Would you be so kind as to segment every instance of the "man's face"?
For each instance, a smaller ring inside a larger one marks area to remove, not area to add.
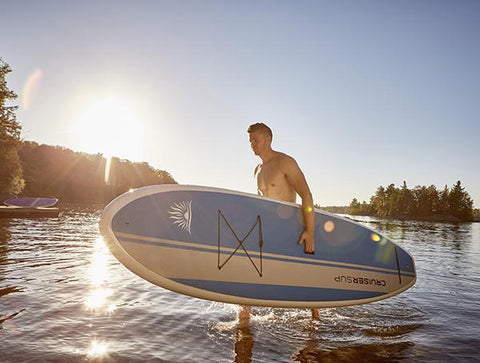
[[[249,139],[251,147],[255,155],[260,155],[267,150],[269,145],[270,145],[270,137],[268,136],[264,133],[260,132],[256,131],[258,132],[251,132],[249,135]]]

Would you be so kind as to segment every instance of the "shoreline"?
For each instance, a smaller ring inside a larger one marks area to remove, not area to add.
[[[449,215],[442,215],[438,214],[427,216],[419,216],[415,217],[398,215],[392,216],[382,216],[367,214],[353,214],[349,212],[349,207],[341,207],[333,206],[323,207],[315,206],[319,209],[330,213],[341,214],[347,214],[351,216],[361,216],[370,217],[388,220],[413,221],[440,222],[438,223],[480,223],[480,214],[474,215],[474,219],[471,221],[463,221],[455,216]]]
[[[385,216],[385,217],[373,215],[350,214],[348,215],[355,216],[361,216],[372,217],[387,220],[413,221],[431,222],[446,223],[480,223],[480,219],[475,219],[471,221],[463,221],[458,218],[454,216],[446,215],[436,215],[420,217],[393,216],[389,217]]]

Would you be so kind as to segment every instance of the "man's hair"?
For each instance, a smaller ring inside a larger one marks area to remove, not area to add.
[[[256,123],[249,126],[247,132],[249,133],[256,132],[260,132],[268,136],[273,139],[273,134],[271,130],[268,126],[263,123]]]

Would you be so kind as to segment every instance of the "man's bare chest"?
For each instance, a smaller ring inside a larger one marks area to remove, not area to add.
[[[266,189],[274,187],[285,187],[288,183],[286,176],[273,162],[272,164],[262,165],[259,166],[257,172],[256,177],[258,185],[262,189]]]

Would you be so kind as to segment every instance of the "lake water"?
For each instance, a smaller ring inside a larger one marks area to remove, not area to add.
[[[395,297],[372,304],[322,310],[320,321],[311,321],[309,310],[253,308],[250,328],[238,328],[237,306],[186,297],[152,285],[128,271],[111,255],[99,235],[98,226],[100,211],[72,208],[57,219],[0,219],[0,362],[32,361],[177,362],[340,362],[345,361],[467,362],[480,360],[480,223],[462,224],[386,221],[363,217],[352,217],[388,236],[412,254],[416,261],[418,280],[414,287]]]

